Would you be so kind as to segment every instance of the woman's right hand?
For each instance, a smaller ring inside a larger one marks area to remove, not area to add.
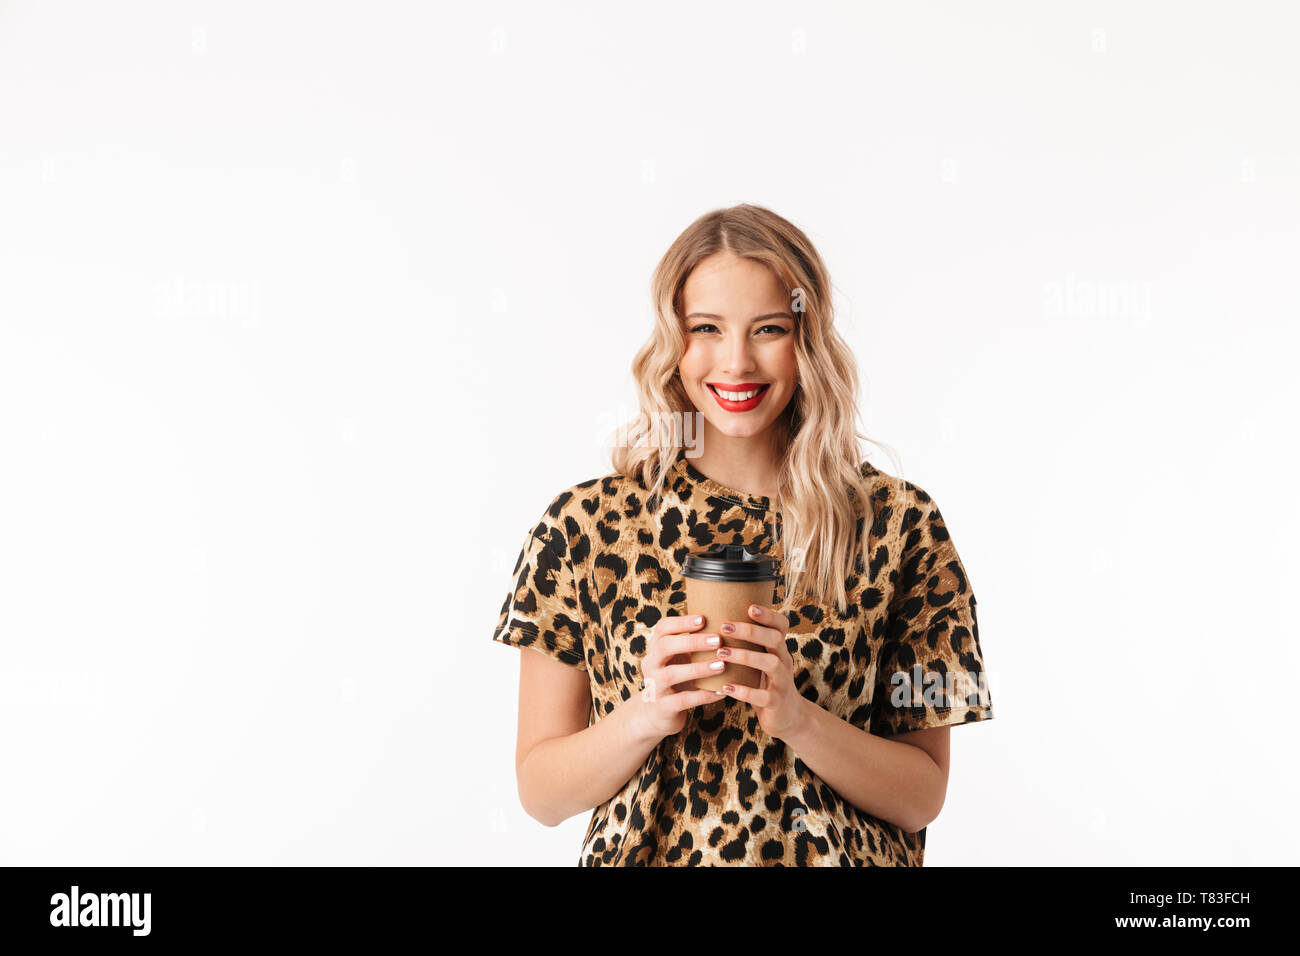
[[[647,650],[641,661],[644,688],[641,692],[642,731],[657,740],[682,731],[686,720],[686,710],[724,698],[713,690],[676,690],[674,685],[721,672],[716,664],[726,664],[720,657],[712,661],[690,662],[689,652],[714,651],[721,645],[718,634],[699,634],[691,633],[702,626],[702,618],[689,615],[662,617],[653,628]]]

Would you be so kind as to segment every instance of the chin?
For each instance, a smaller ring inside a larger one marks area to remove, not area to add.
[[[741,423],[733,421],[720,421],[709,419],[718,432],[730,438],[753,438],[767,431],[772,425],[771,421]]]

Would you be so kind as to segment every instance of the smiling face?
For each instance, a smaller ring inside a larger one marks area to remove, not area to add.
[[[721,251],[701,261],[689,275],[682,289],[683,334],[686,348],[679,364],[680,377],[690,399],[716,433],[736,440],[765,435],[792,399],[798,379],[794,325],[789,295],[767,266]]]

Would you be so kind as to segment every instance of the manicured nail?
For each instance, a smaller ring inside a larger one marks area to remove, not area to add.
[[[751,605],[749,609],[749,613],[753,614],[757,614],[761,612],[761,608],[757,605]]]
[[[725,662],[719,660],[713,662],[709,664],[709,669],[713,670],[718,671],[722,670],[725,665]]]
[[[734,625],[730,623],[724,623],[721,628],[723,633],[730,634],[734,632]]]
[[[733,693],[735,690],[735,686],[728,684],[723,684],[723,691],[726,693]]]
[[[713,646],[718,646],[720,643],[720,637],[716,635],[711,635],[706,638],[706,644]]]
[[[731,649],[724,647],[720,647],[717,652],[717,655],[721,658],[729,657],[731,654]]]
[[[703,616],[696,616],[694,619],[694,624],[699,625],[703,623]]]

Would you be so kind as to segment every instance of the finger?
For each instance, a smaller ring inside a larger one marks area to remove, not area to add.
[[[721,660],[713,660],[673,665],[660,669],[658,678],[659,686],[673,686],[698,677],[703,677],[724,672],[726,662]],[[714,667],[721,662],[724,667]]]
[[[661,636],[694,630],[703,625],[703,617],[699,615],[689,615],[681,616],[675,615],[662,618],[655,626],[655,631]]]
[[[722,645],[720,636],[715,633],[700,633],[698,634],[679,634],[666,636],[660,639],[660,644],[665,654],[686,654],[694,652],[709,652],[714,651]]]
[[[748,650],[737,647],[729,647],[725,660],[729,662],[754,668],[762,671],[766,674],[775,674],[782,663],[781,659],[775,654],[761,651]]]
[[[761,708],[769,706],[771,702],[771,693],[768,689],[753,688],[740,684],[726,684],[723,692],[728,696],[749,702],[752,706]],[[725,690],[728,686],[731,690]]]
[[[673,710],[685,710],[720,700],[726,696],[723,692],[708,690],[697,690],[693,691],[685,691],[674,694],[664,702],[664,706],[668,707]]]
[[[667,659],[678,652],[667,650],[664,643],[669,637],[694,630],[703,625],[703,618],[699,615],[691,616],[673,616],[661,618],[654,627],[647,642],[647,649],[643,659],[643,667],[661,666]]]
[[[783,633],[787,637],[778,650],[779,654],[793,664],[788,645],[790,623],[785,614],[771,607],[762,605],[751,605],[749,609],[749,616],[757,623],[764,626],[769,626]]]
[[[648,643],[651,648],[671,638],[697,630],[703,626],[703,616],[695,615],[693,616],[673,616],[661,618],[652,629]]]
[[[750,605],[748,612],[749,619],[758,624],[783,631],[788,629],[789,622],[785,614],[771,607],[763,605]]]
[[[754,623],[736,622],[724,622],[722,629],[724,642],[739,640],[765,647],[775,652],[785,643],[785,633],[779,630]],[[731,624],[732,630],[727,633],[727,624]]]

